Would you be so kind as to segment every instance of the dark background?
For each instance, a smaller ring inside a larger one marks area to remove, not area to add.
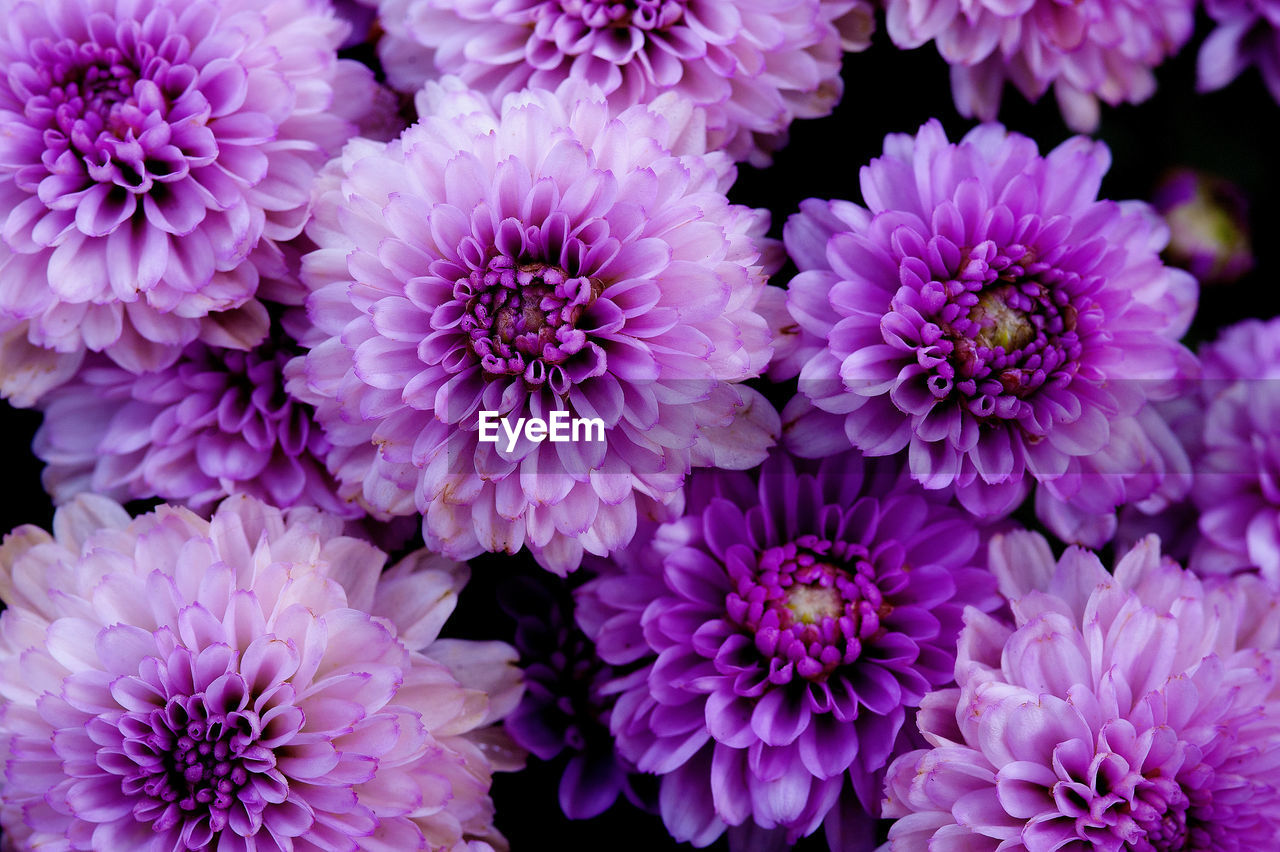
[[[1195,92],[1195,54],[1209,27],[1202,17],[1195,37],[1183,52],[1157,70],[1159,87],[1155,96],[1141,105],[1103,106],[1099,137],[1111,147],[1114,163],[1103,185],[1103,198],[1149,198],[1160,177],[1171,167],[1190,166],[1235,181],[1248,198],[1257,266],[1239,283],[1203,288],[1199,313],[1188,342],[1195,343],[1215,337],[1216,329],[1250,315],[1267,319],[1279,313],[1280,211],[1269,196],[1280,187],[1280,165],[1276,158],[1279,108],[1252,70],[1225,90],[1201,96]],[[774,237],[802,199],[839,197],[859,201],[858,169],[881,152],[886,132],[913,133],[932,116],[940,119],[954,141],[975,123],[959,116],[952,105],[946,66],[931,45],[910,52],[895,49],[881,28],[868,52],[848,55],[843,65],[844,97],[832,117],[794,123],[789,146],[776,155],[774,167],[762,171],[744,165],[730,197],[736,202],[772,210]],[[515,849],[612,850],[677,848],[657,818],[620,802],[595,821],[575,822],[563,818],[556,799],[561,763],[531,759],[525,772],[497,777],[493,788],[498,824]],[[0,405],[0,432],[10,449],[0,478],[0,531],[28,522],[49,528],[53,509],[40,484],[41,465],[30,452],[31,439],[40,421],[39,413]],[[511,639],[515,623],[496,606],[495,589],[513,575],[540,570],[530,559],[489,556],[474,561],[472,579],[445,634],[470,638]],[[1012,89],[1007,90],[1000,118],[1007,127],[1035,138],[1044,153],[1069,136],[1051,94],[1031,105]],[[821,831],[801,843],[800,849],[825,849]],[[784,283],[790,273],[785,268],[777,280]],[[712,849],[727,849],[723,837]]]

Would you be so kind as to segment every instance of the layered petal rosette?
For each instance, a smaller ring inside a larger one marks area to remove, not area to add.
[[[1160,555],[1158,538],[1147,537],[1119,560],[1112,576],[1089,551],[1072,548],[1055,563],[1046,541],[1034,533],[1018,532],[992,542],[991,564],[1012,604],[1013,624],[1005,624],[973,609],[967,610],[955,672],[959,687],[931,693],[916,718],[931,747],[903,755],[890,768],[883,813],[897,819],[889,833],[891,851],[908,852],[942,849],[1027,850],[1150,850],[1263,850],[1280,844],[1280,691],[1278,684],[1280,609],[1256,576],[1208,585]]]
[[[315,421],[313,408],[285,393],[285,365],[302,351],[295,340],[305,333],[306,316],[299,310],[278,308],[268,337],[249,351],[211,346],[199,341],[188,344],[175,364],[156,372],[133,374],[100,355],[91,355],[72,380],[48,393],[39,403],[45,417],[33,443],[34,453],[48,465],[42,478],[46,489],[58,504],[85,490],[123,501],[158,497],[169,502],[179,502],[203,513],[230,493],[249,493],[277,507],[312,505],[349,519],[364,515],[362,507],[337,495],[337,483],[324,465],[332,447]]]
[[[1256,67],[1272,96],[1280,102],[1280,3],[1275,0],[1205,0],[1205,10],[1217,25],[1202,44],[1198,55],[1197,72],[1197,86],[1200,91],[1210,91],[1222,88],[1234,80],[1247,68]]]
[[[18,849],[206,850],[463,849],[473,840],[505,846],[493,827],[488,790],[494,761],[512,753],[489,725],[513,709],[521,694],[513,649],[503,644],[436,639],[466,577],[466,567],[419,551],[382,575],[385,554],[365,542],[340,536],[341,521],[309,509],[281,513],[244,495],[227,499],[209,521],[168,505],[132,521],[118,505],[102,497],[82,495],[57,512],[53,534],[21,526],[0,547],[0,594],[8,608],[0,617],[0,739],[5,769],[0,811],[6,841]]]
[[[950,681],[962,609],[969,604],[987,612],[998,604],[993,577],[974,563],[981,533],[961,510],[936,501],[888,465],[847,452],[813,464],[777,453],[756,473],[697,473],[690,484],[686,515],[615,557],[580,593],[581,619],[607,663],[642,666],[606,687],[618,696],[610,720],[620,751],[642,771],[661,775],[660,807],[674,838],[706,846],[729,826],[781,830],[791,843],[828,820],[828,836],[858,821],[841,809],[861,813],[866,827],[877,812],[881,779],[909,714],[926,693]],[[832,848],[869,848],[871,838],[846,836]]]
[[[771,333],[762,312],[779,309],[781,292],[765,285],[776,252],[765,236],[768,215],[725,200],[734,169],[723,155],[703,153],[698,114],[674,94],[611,119],[604,99],[592,95],[564,102],[541,90],[509,98],[498,116],[476,95],[454,79],[429,86],[419,103],[425,118],[392,144],[352,144],[322,185],[310,234],[320,248],[304,260],[309,315],[320,332],[289,389],[319,406],[317,416],[335,447],[329,462],[346,491],[376,512],[401,515],[423,512],[426,543],[457,558],[528,547],[544,566],[563,573],[576,567],[584,550],[602,556],[631,540],[639,508],[656,509],[677,502],[684,476],[693,464],[744,468],[760,462],[778,433],[777,414],[759,393],[734,383],[759,374],[771,356]],[[509,439],[522,422],[598,421],[569,440],[540,440],[527,430]]]
[[[952,94],[962,115],[994,121],[1006,82],[1012,82],[1029,100],[1036,100],[1052,86],[1067,125],[1077,132],[1090,133],[1098,128],[1099,100],[1113,106],[1122,102],[1137,103],[1149,98],[1157,86],[1152,70],[1184,45],[1193,32],[1196,0],[909,0],[886,0],[886,24],[891,39],[901,48],[915,48],[932,41],[951,69]]]
[[[3,5],[7,25],[0,34],[0,235],[0,328],[7,333],[0,351],[0,387],[24,405],[69,373],[85,350],[101,352],[129,371],[167,367],[194,339],[223,348],[249,348],[267,329],[266,310],[254,299],[261,271],[280,274],[278,242],[296,237],[307,218],[310,184],[319,168],[356,129],[352,121],[378,101],[370,70],[335,56],[346,29],[323,0],[48,0],[11,0]]]
[[[1173,440],[1140,415],[1146,401],[1173,395],[1175,379],[1195,372],[1194,358],[1178,343],[1195,309],[1197,284],[1187,272],[1164,267],[1158,254],[1168,240],[1168,229],[1145,203],[1096,200],[1110,156],[1103,144],[1073,137],[1042,158],[1033,141],[994,125],[981,125],[953,145],[935,120],[914,136],[889,135],[883,155],[860,172],[865,207],[846,201],[807,201],[786,226],[786,246],[800,271],[789,285],[788,307],[801,335],[778,365],[779,375],[800,371],[800,393],[783,413],[792,446],[805,455],[819,455],[850,444],[873,456],[908,451],[911,474],[928,489],[954,488],[965,507],[977,515],[997,515],[1015,508],[1035,481],[1076,514],[1110,513],[1117,504],[1146,498],[1180,462],[1163,457]]]
[[[1191,501],[1198,511],[1198,523],[1202,538],[1196,543],[1190,565],[1202,574],[1228,574],[1244,570],[1258,570],[1275,585],[1280,585],[1280,419],[1280,318],[1267,321],[1247,320],[1224,331],[1218,339],[1202,350],[1205,379],[1192,399],[1200,429],[1187,440],[1196,461]]]
[[[410,92],[438,73],[455,74],[499,104],[505,95],[527,87],[555,89],[570,78],[600,87],[615,110],[651,101],[664,91],[677,91],[707,109],[712,148],[727,150],[736,159],[767,165],[770,152],[784,145],[791,120],[828,115],[841,95],[840,48],[865,49],[874,25],[872,5],[864,0],[630,0],[621,3],[592,0],[518,0],[500,3],[444,0],[382,0],[379,14],[388,34],[381,44],[381,57],[393,85]]]

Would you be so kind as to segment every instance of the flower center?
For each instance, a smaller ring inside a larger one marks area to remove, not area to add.
[[[123,751],[135,765],[123,781],[123,792],[141,799],[134,809],[134,818],[151,823],[154,830],[161,833],[207,813],[209,829],[216,833],[226,827],[234,804],[239,801],[252,819],[260,815],[269,800],[283,800],[286,782],[275,766],[274,752],[258,743],[263,724],[248,702],[248,687],[239,675],[229,675],[217,698],[206,693],[171,696],[162,708],[126,713],[118,725],[125,736]]]
[[[998,248],[988,241],[971,249],[959,251],[949,273],[923,283],[910,302],[919,307],[925,321],[920,332],[920,363],[930,371],[926,385],[936,400],[955,399],[979,419],[1016,419],[1024,413],[1021,400],[1043,386],[1053,375],[1074,374],[1082,350],[1077,329],[1077,311],[1068,293],[1080,284],[1080,275],[1062,271],[1023,245]]]
[[[1010,307],[1000,294],[987,290],[979,296],[978,304],[969,312],[968,319],[980,326],[976,338],[980,345],[992,349],[999,347],[1007,352],[1023,348],[1032,342],[1036,336],[1036,329],[1026,312]]]
[[[29,93],[24,114],[43,125],[45,149],[41,162],[67,193],[86,188],[95,182],[113,184],[116,195],[109,207],[123,206],[124,193],[164,192],[162,185],[187,176],[190,156],[204,163],[217,156],[216,143],[207,127],[208,103],[198,89],[199,72],[186,61],[191,49],[186,39],[173,33],[159,43],[135,21],[124,21],[112,32],[102,32],[98,41],[40,40],[29,45],[29,61],[13,63],[8,70],[11,88]],[[172,123],[182,122],[182,132],[175,131]],[[80,164],[58,155],[70,153]]]
[[[863,642],[879,632],[883,600],[864,546],[803,536],[799,540],[763,550],[754,565],[734,560],[727,566],[735,587],[725,602],[730,616],[754,634],[757,649],[766,656],[776,658],[783,667],[791,663],[800,676],[810,680],[824,680],[839,667],[853,662],[860,654]]]
[[[552,368],[562,364],[587,346],[587,336],[574,324],[598,294],[597,285],[587,277],[570,277],[562,267],[536,262],[520,262],[501,255],[492,259],[483,271],[475,271],[457,284],[469,294],[461,326],[484,370],[489,376],[522,375],[529,384],[540,385],[546,382]]]
[[[666,28],[678,21],[683,16],[683,3],[678,0],[626,0],[610,2],[599,0],[559,0],[559,5],[564,15],[580,19],[587,26],[594,29],[632,27],[648,30]]]

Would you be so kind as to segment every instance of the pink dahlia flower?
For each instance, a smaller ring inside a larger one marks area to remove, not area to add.
[[[992,124],[977,127],[958,144],[951,144],[935,120],[915,136],[889,135],[884,154],[860,172],[865,208],[848,201],[807,201],[785,227],[786,246],[800,271],[789,285],[788,308],[801,333],[776,370],[781,376],[799,371],[801,392],[783,413],[790,444],[803,455],[820,455],[850,444],[873,456],[908,451],[911,474],[928,489],[954,488],[964,506],[976,515],[999,515],[1017,506],[1035,480],[1079,513],[1109,513],[1120,503],[1143,499],[1162,482],[1162,445],[1139,416],[1145,401],[1173,394],[1174,380],[1195,370],[1193,356],[1178,343],[1195,309],[1197,286],[1190,274],[1163,266],[1159,256],[1169,232],[1145,203],[1100,201],[1095,198],[1110,157],[1104,145],[1077,136],[1042,158],[1033,141]]]
[[[20,849],[137,850],[363,850],[462,849],[473,839],[503,845],[493,826],[488,783],[503,739],[486,726],[512,710],[520,695],[514,650],[503,644],[436,639],[466,577],[466,567],[419,551],[382,575],[385,554],[363,541],[338,536],[342,522],[309,509],[280,512],[245,496],[231,497],[209,521],[168,505],[134,520],[108,499],[84,494],[55,515],[54,536],[31,526],[19,528],[0,546],[0,596],[8,608],[0,617],[0,752],[5,760],[0,815],[7,841]]]
[[[1273,97],[1280,102],[1280,0],[1205,0],[1205,9],[1217,26],[1204,41],[1198,56],[1198,90],[1210,91],[1222,88],[1231,82],[1248,67],[1256,66]]]
[[[310,235],[321,248],[304,259],[303,278],[313,289],[307,308],[318,332],[289,389],[317,405],[317,416],[335,447],[328,463],[349,494],[376,512],[395,515],[423,512],[427,543],[457,558],[528,547],[544,566],[562,573],[576,567],[584,550],[602,556],[630,541],[638,512],[677,502],[684,476],[694,464],[744,468],[760,462],[779,432],[777,414],[759,393],[735,383],[759,374],[771,356],[771,332],[762,311],[780,307],[781,291],[765,287],[775,248],[764,238],[768,214],[728,203],[724,195],[734,170],[723,154],[704,154],[695,112],[674,94],[610,118],[605,100],[588,97],[566,105],[544,90],[509,98],[496,116],[479,96],[453,79],[429,86],[420,102],[426,118],[391,144],[353,143],[323,182]],[[502,433],[533,417],[551,421],[557,411],[566,419],[596,419],[604,432],[560,442]],[[492,412],[490,441],[480,441],[481,412]]]
[[[957,849],[1078,852],[1134,850],[1264,850],[1280,845],[1280,687],[1280,609],[1255,576],[1209,586],[1160,555],[1158,540],[1150,536],[1120,559],[1112,576],[1090,552],[1072,548],[1055,564],[1045,540],[1023,531],[992,541],[991,564],[1012,604],[1012,626],[967,609],[955,672],[958,686],[928,695],[916,720],[931,747],[902,755],[889,770],[883,813],[898,820],[888,832],[893,852]]]
[[[382,60],[392,84],[409,92],[437,74],[455,74],[499,104],[505,95],[527,87],[554,90],[569,78],[600,87],[615,111],[652,100],[664,91],[676,90],[707,109],[712,148],[727,150],[734,159],[767,165],[770,152],[784,145],[791,120],[828,115],[841,96],[840,48],[865,49],[875,20],[867,0],[640,0],[636,2],[600,2],[596,0],[518,0],[496,3],[485,0],[381,0],[380,15],[388,34],[382,43]]]
[[[345,29],[324,0],[51,0],[5,4],[6,25],[0,38],[0,232],[0,328],[7,333],[0,351],[0,387],[26,405],[72,370],[85,350],[100,351],[131,372],[165,368],[195,339],[216,347],[248,349],[267,332],[267,311],[254,299],[260,272],[279,272],[278,242],[296,237],[307,218],[310,184],[319,168],[356,129],[351,119],[377,101],[369,69],[335,57]]]
[[[1156,84],[1152,69],[1177,51],[1193,34],[1195,0],[921,0],[886,0],[886,26],[893,42],[901,48],[916,48],[932,40],[950,66],[953,95],[958,109],[964,116],[995,120],[1006,80],[1013,83],[1029,100],[1037,100],[1052,85],[1066,123],[1076,132],[1093,133],[1099,121],[1099,100],[1111,105],[1142,102],[1154,92]]]
[[[176,362],[163,370],[136,375],[100,355],[90,355],[73,379],[45,395],[39,403],[45,418],[33,442],[34,453],[48,464],[43,476],[44,486],[58,504],[87,489],[122,501],[159,497],[206,514],[213,504],[232,493],[248,493],[280,508],[308,504],[351,519],[365,514],[361,506],[337,496],[337,484],[324,466],[331,445],[315,422],[312,407],[285,394],[285,365],[302,351],[295,342],[307,320],[299,310],[277,315],[267,338],[249,351],[209,346],[199,341],[189,343]]]
[[[962,612],[967,605],[988,612],[1000,603],[991,574],[973,565],[980,541],[979,529],[962,511],[933,499],[889,465],[844,452],[814,464],[775,453],[756,474],[715,471],[693,475],[686,514],[600,567],[601,576],[580,589],[579,620],[605,661],[625,671],[602,691],[618,695],[609,720],[619,751],[641,771],[661,775],[660,803],[663,819],[675,838],[705,847],[731,825],[779,830],[790,843],[825,823],[833,849],[870,849],[870,837],[839,833],[858,823],[871,828],[885,768],[896,749],[908,715],[929,691],[950,682]]]

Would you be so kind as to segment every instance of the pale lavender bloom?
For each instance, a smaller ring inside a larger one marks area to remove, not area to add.
[[[72,380],[45,395],[39,403],[45,418],[33,441],[33,452],[47,464],[42,483],[57,504],[86,489],[123,501],[156,497],[204,512],[230,493],[248,493],[280,508],[301,505],[315,506],[349,519],[364,515],[363,507],[337,496],[337,484],[324,466],[331,445],[315,422],[312,407],[285,394],[285,364],[302,351],[295,341],[307,321],[298,308],[282,312],[279,304],[269,336],[250,351],[213,347],[197,341],[189,344],[175,363],[160,371],[134,374],[100,355],[90,355]]]
[[[599,93],[562,101],[542,90],[509,97],[496,115],[479,95],[452,78],[429,86],[419,101],[425,118],[391,144],[353,143],[322,179],[310,235],[321,248],[304,258],[303,277],[312,290],[307,309],[318,331],[288,388],[315,406],[334,450],[328,462],[348,496],[385,515],[423,514],[426,543],[457,558],[529,548],[544,566],[562,573],[576,568],[584,551],[604,555],[631,540],[639,512],[660,511],[678,500],[683,478],[694,465],[744,468],[760,462],[779,432],[778,416],[761,394],[737,383],[760,374],[771,356],[770,316],[780,313],[782,291],[765,286],[777,245],[766,239],[767,213],[730,204],[724,194],[735,172],[723,154],[705,153],[697,112],[674,93],[611,118]],[[513,443],[491,418],[493,443],[479,441],[480,411],[497,412],[511,429],[529,418],[598,419],[604,432],[558,442],[521,436]]]
[[[1099,122],[1099,100],[1112,105],[1145,101],[1156,90],[1153,69],[1187,42],[1193,31],[1196,0],[939,0],[886,0],[886,25],[893,42],[901,48],[916,48],[932,40],[951,68],[952,91],[958,109],[964,116],[995,120],[1006,81],[1013,83],[1029,100],[1037,100],[1052,86],[1067,125],[1077,132],[1093,133]]]
[[[0,546],[0,596],[8,608],[0,617],[0,749],[5,765],[0,815],[7,841],[22,849],[314,851],[326,850],[468,849],[470,840],[506,846],[492,824],[490,772],[518,756],[491,725],[513,709],[521,694],[514,650],[501,643],[437,639],[467,577],[466,567],[420,550],[382,574],[385,554],[366,542],[340,536],[342,521],[307,508],[283,513],[246,496],[230,497],[207,522],[185,509],[164,506],[132,521],[120,506],[98,495],[81,495],[56,513],[53,536],[33,526],[20,527]]]
[[[1174,394],[1174,380],[1195,372],[1194,357],[1178,343],[1195,310],[1197,286],[1190,274],[1163,266],[1159,256],[1169,231],[1146,203],[1097,200],[1100,182],[1111,161],[1106,146],[1078,136],[1042,157],[1033,141],[995,125],[980,125],[957,144],[949,143],[938,121],[929,122],[914,136],[887,136],[884,154],[860,172],[865,208],[848,201],[807,201],[786,225],[786,245],[800,272],[789,284],[788,309],[801,331],[778,360],[774,375],[800,374],[800,392],[783,412],[788,444],[805,456],[819,456],[851,444],[871,456],[907,451],[911,474],[928,489],[954,488],[962,504],[977,516],[997,516],[1015,508],[1036,482],[1081,515],[1098,515],[1151,495],[1182,462],[1164,457],[1167,435],[1153,435],[1140,415],[1145,402]]]
[[[357,128],[353,122],[378,102],[371,72],[357,63],[337,60],[336,48],[347,30],[323,0],[49,0],[8,2],[0,37],[0,219],[0,331],[0,390],[25,405],[72,372],[86,349],[102,353],[132,372],[163,368],[195,339],[216,347],[248,349],[266,333],[268,315],[255,296],[260,274],[281,274],[280,242],[298,236],[308,215],[310,184],[319,168]]]
[[[970,608],[966,613],[955,671],[958,687],[929,694],[916,719],[930,747],[902,755],[889,770],[883,813],[898,819],[888,833],[892,852],[958,849],[1083,852],[1133,850],[1249,851],[1277,848],[1280,837],[1280,686],[1280,608],[1256,576],[1209,584],[1160,556],[1158,539],[1149,536],[1120,559],[1112,576],[1091,552],[1070,548],[1056,564],[1045,540],[1022,531],[992,540],[991,566],[1012,606],[1012,626]]]
[[[1273,97],[1280,102],[1280,0],[1205,0],[1205,10],[1217,25],[1201,46],[1197,66],[1197,88],[1201,91],[1212,91],[1226,86],[1248,67],[1256,66]]]
[[[639,0],[635,2],[601,2],[597,0],[461,0],[381,0],[380,15],[387,34],[381,44],[381,57],[393,85],[410,92],[438,74],[455,74],[499,104],[506,95],[527,87],[555,89],[569,78],[600,87],[615,112],[650,101],[665,91],[678,91],[707,110],[712,147],[725,150],[735,159],[767,165],[770,152],[784,145],[791,120],[828,115],[841,95],[840,49],[865,49],[874,25],[873,7],[865,0]]]
[[[950,682],[962,610],[968,605],[987,612],[999,604],[992,576],[974,564],[980,542],[980,528],[959,509],[936,500],[900,474],[895,465],[843,452],[819,463],[800,461],[778,452],[755,474],[715,471],[692,476],[686,513],[614,557],[579,593],[579,619],[607,663],[635,668],[605,688],[618,696],[609,721],[619,749],[639,770],[661,775],[660,809],[674,838],[706,846],[730,826],[776,831],[790,843],[824,825],[833,848],[868,848],[885,767],[901,743],[908,714],[928,691]]]

